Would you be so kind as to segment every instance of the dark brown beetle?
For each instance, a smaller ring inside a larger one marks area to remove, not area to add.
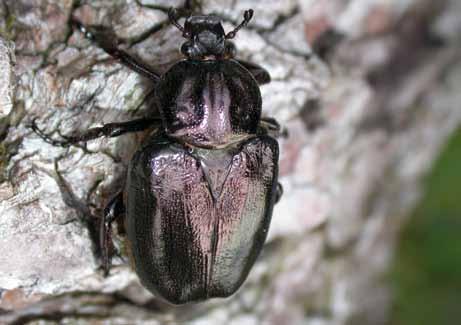
[[[64,146],[105,136],[111,137],[151,128],[155,130],[134,156],[129,167],[126,187],[106,207],[101,232],[104,270],[108,273],[110,265],[111,223],[118,218],[124,218],[128,241],[136,272],[144,286],[155,294],[174,304],[181,304],[216,297],[226,297],[234,293],[244,281],[261,250],[268,232],[273,206],[282,193],[277,181],[278,169],[278,145],[274,137],[279,133],[279,126],[273,119],[261,118],[261,97],[259,86],[270,81],[269,73],[257,65],[235,59],[235,46],[228,40],[235,37],[238,30],[249,22],[253,14],[252,10],[245,11],[243,23],[226,35],[219,18],[213,16],[191,16],[186,19],[184,27],[179,24],[176,10],[169,10],[170,21],[182,32],[187,41],[180,48],[186,59],[177,63],[161,77],[147,66],[137,61],[106,38],[76,22],[77,27],[90,39],[123,64],[154,82],[156,100],[162,119],[151,117],[123,123],[113,123],[90,129],[82,135],[65,137],[64,141],[54,140],[41,132],[34,124],[33,129],[43,138],[52,144]]]

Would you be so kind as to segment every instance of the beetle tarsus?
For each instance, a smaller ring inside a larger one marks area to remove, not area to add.
[[[112,252],[114,248],[112,237],[112,223],[116,220],[124,216],[125,212],[125,207],[123,201],[123,192],[119,192],[108,204],[104,210],[104,214],[101,220],[100,233],[100,244],[102,255],[101,257],[102,261],[102,267],[104,276],[108,276],[110,271],[111,263]]]
[[[99,239],[99,234],[97,221],[98,219],[92,214],[90,209],[85,200],[78,197],[73,191],[71,185],[67,181],[59,170],[59,159],[56,159],[54,162],[55,175],[52,175],[56,182],[59,188],[60,193],[65,204],[73,209],[77,212],[77,217],[76,219],[83,223],[88,230],[88,233],[92,243],[92,250],[96,257],[101,256],[101,250],[98,244]]]
[[[86,38],[93,41],[95,39],[93,34],[87,30],[87,28],[79,21],[73,18],[71,20],[72,25],[82,33],[85,37]]]
[[[43,140],[48,143],[54,146],[67,147],[71,145],[72,144],[67,141],[57,140],[52,138],[49,134],[47,134],[37,126],[36,121],[36,119],[33,119],[31,123],[28,127],[35,133]]]

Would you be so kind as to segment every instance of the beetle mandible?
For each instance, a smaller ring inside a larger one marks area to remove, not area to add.
[[[129,164],[125,188],[114,197],[105,209],[101,224],[101,240],[103,267],[107,275],[110,267],[111,223],[117,219],[123,219],[133,264],[141,282],[149,291],[173,304],[181,304],[216,297],[226,297],[232,294],[242,285],[261,250],[267,234],[274,205],[281,196],[281,187],[278,183],[278,144],[274,137],[279,135],[280,127],[274,119],[261,117],[262,101],[259,86],[270,81],[269,73],[258,65],[234,58],[236,49],[231,41],[240,29],[248,24],[254,14],[252,9],[245,11],[243,21],[233,30],[226,34],[218,17],[210,15],[189,15],[182,26],[179,22],[178,12],[172,8],[169,12],[169,21],[179,29],[186,40],[180,49],[185,58],[177,63],[161,76],[116,46],[115,42],[75,21],[77,28],[106,52],[124,65],[146,77],[155,84],[155,100],[160,112],[160,118],[152,116],[122,123],[112,123],[89,129],[80,135],[64,136],[63,140],[52,139],[32,123],[33,130],[46,141],[56,145],[66,146],[104,136],[113,137],[126,133],[153,129],[152,133],[137,151]]]

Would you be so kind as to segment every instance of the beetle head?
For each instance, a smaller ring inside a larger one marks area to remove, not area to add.
[[[247,25],[253,15],[253,10],[247,10],[244,14],[244,20],[233,30],[226,34],[222,26],[220,18],[210,15],[189,16],[186,20],[184,26],[179,25],[177,14],[174,8],[169,10],[169,18],[172,24],[176,26],[187,40],[181,47],[181,51],[188,59],[201,60],[231,58],[235,55],[235,45],[229,40],[235,37],[238,30]]]

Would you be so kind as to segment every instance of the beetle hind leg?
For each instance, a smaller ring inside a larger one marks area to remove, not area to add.
[[[112,223],[116,220],[122,219],[125,214],[125,208],[123,200],[123,192],[119,192],[108,204],[104,210],[104,214],[101,220],[100,233],[100,245],[102,252],[101,257],[102,261],[102,265],[104,276],[108,275],[110,270],[111,264],[112,252],[114,248],[112,238]]]
[[[275,202],[275,204],[279,202],[283,194],[283,187],[280,182],[278,183],[277,184],[275,196],[274,204]]]
[[[260,129],[262,133],[267,134],[275,138],[283,137],[284,138],[288,137],[288,133],[286,129],[282,128],[280,124],[274,118],[268,117],[262,117],[260,123]],[[283,186],[278,182],[276,186],[274,204],[279,202],[283,194]]]

